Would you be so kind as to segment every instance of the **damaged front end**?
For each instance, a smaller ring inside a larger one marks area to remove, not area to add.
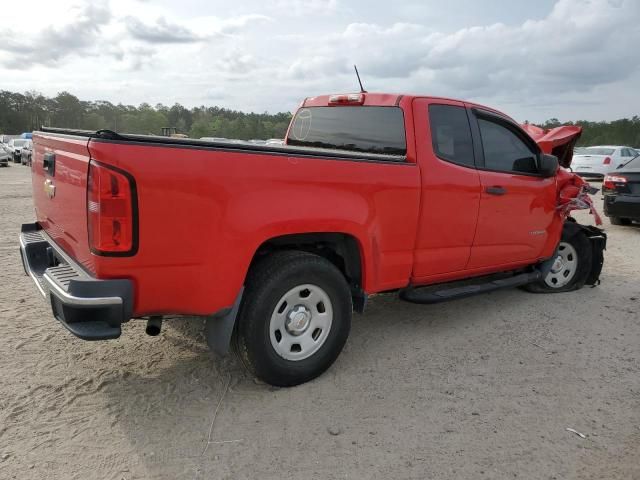
[[[579,176],[570,170],[574,148],[582,132],[582,128],[577,126],[563,126],[547,130],[528,124],[522,126],[536,142],[544,153],[553,155],[558,158],[559,167],[556,175],[557,195],[557,211],[565,221],[563,232],[563,240],[581,232],[589,239],[592,249],[592,264],[586,283],[588,285],[596,285],[600,282],[599,277],[603,266],[607,237],[605,232],[600,228],[577,223],[574,218],[570,216],[571,212],[577,210],[589,210],[597,226],[602,225],[602,219],[596,209],[591,196],[599,191]]]
[[[578,175],[570,170],[575,146],[582,133],[582,128],[578,126],[562,126],[548,130],[529,124],[523,124],[523,129],[536,141],[543,153],[553,155],[558,158],[559,167],[556,177],[556,182],[558,194],[558,210],[565,219],[569,217],[570,211],[588,209],[594,217],[596,225],[602,225],[602,219],[596,210],[592,200],[589,195],[595,194],[598,190],[590,185]]]

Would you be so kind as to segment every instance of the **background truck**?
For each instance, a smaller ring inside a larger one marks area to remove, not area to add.
[[[588,203],[584,182],[557,165],[569,166],[580,128],[568,127],[548,132],[520,125],[496,110],[463,101],[406,95],[361,93],[306,98],[291,121],[284,145],[258,145],[124,134],[108,131],[88,132],[47,128],[34,133],[32,173],[36,223],[22,225],[21,250],[25,268],[42,294],[49,299],[55,318],[81,339],[100,340],[120,337],[122,324],[134,318],[148,319],[147,333],[158,334],[163,314],[206,316],[206,337],[214,350],[225,353],[231,340],[248,369],[268,383],[285,386],[306,382],[329,368],[344,346],[350,329],[352,311],[363,312],[368,295],[396,290],[407,302],[432,303],[504,287],[523,286],[532,292],[566,292],[598,281],[606,238],[601,230],[576,224],[567,213]]]

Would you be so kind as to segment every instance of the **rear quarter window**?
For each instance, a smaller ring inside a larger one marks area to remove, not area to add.
[[[474,167],[474,158],[472,138],[470,126],[465,108],[460,106],[434,104],[429,106],[429,114],[433,149],[437,156],[444,160],[466,166]]]
[[[624,168],[640,168],[640,156],[636,156],[634,159],[625,164],[624,163]]]
[[[303,108],[298,111],[292,123],[287,141],[287,145],[334,149],[376,154],[401,155],[406,155],[406,142],[403,112],[399,107],[335,106],[337,107],[315,107]]]
[[[583,151],[582,154],[587,155],[613,155],[616,149],[608,148],[593,147],[589,147],[584,149],[584,153]]]

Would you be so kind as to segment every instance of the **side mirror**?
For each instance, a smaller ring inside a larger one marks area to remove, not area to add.
[[[557,157],[553,155],[546,154],[542,154],[540,158],[539,166],[538,170],[541,175],[546,178],[555,176],[559,165],[559,161]]]

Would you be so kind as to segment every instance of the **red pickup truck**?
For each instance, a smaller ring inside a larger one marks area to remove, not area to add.
[[[34,134],[32,173],[36,223],[23,225],[20,240],[24,268],[50,303],[55,317],[73,334],[88,341],[119,338],[122,322],[145,317],[149,334],[159,334],[163,314],[206,316],[206,336],[213,349],[224,354],[233,342],[246,368],[268,383],[285,386],[299,384],[318,376],[332,364],[347,341],[352,311],[363,312],[369,294],[394,291],[410,302],[431,303],[507,287],[522,286],[533,292],[565,292],[598,282],[606,239],[601,229],[579,225],[567,214],[571,209],[588,207],[587,185],[557,164],[568,167],[580,129],[572,126],[549,132],[521,125],[496,110],[467,102],[438,98],[391,94],[358,93],[305,98],[292,120],[284,145],[261,145],[121,134],[105,130],[93,132],[45,128]]]

